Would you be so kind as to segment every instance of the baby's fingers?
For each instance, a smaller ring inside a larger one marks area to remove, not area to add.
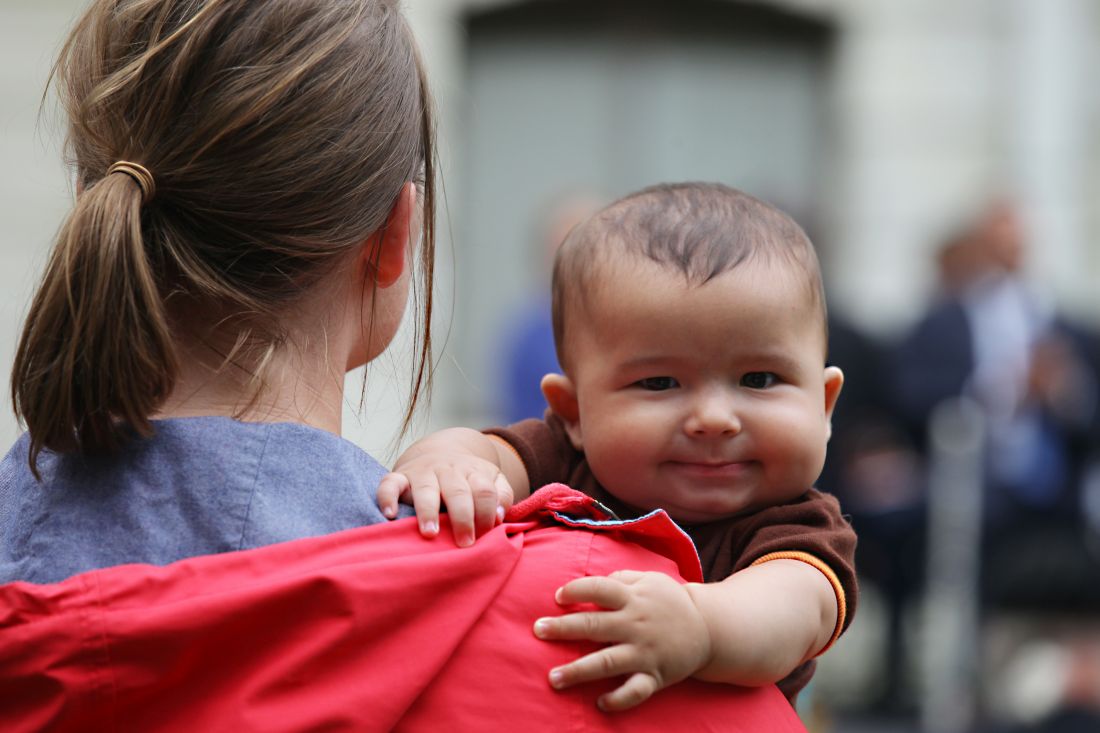
[[[544,617],[537,620],[534,625],[534,636],[544,640],[588,640],[600,642],[623,641],[624,633],[619,623],[620,619],[617,614],[601,611],[594,612],[579,612],[556,617]]]
[[[498,493],[499,474],[491,480],[483,474],[470,474],[469,479],[469,484],[473,506],[474,518],[474,526],[477,536],[480,536],[493,528],[497,524],[501,502]]]
[[[498,507],[496,511],[496,523],[503,522],[505,514],[511,509],[515,498],[513,489],[505,476],[503,473],[497,475],[494,484],[498,499]]]
[[[439,496],[446,505],[455,542],[460,547],[469,547],[475,542],[476,502],[476,486],[474,478],[452,470],[439,474]]]
[[[396,473],[388,473],[382,478],[377,490],[377,503],[384,516],[390,520],[397,516],[399,499],[405,492],[409,491],[410,486],[408,478],[404,474]]]
[[[475,537],[485,534],[500,522],[512,501],[512,490],[506,479],[499,473],[494,475],[477,471],[467,473],[450,472],[440,479],[442,500],[446,505],[457,545],[464,547],[473,544]]]
[[[661,688],[653,676],[647,673],[639,672],[634,674],[623,684],[611,692],[601,696],[597,701],[599,708],[606,712],[615,712],[629,709],[645,701]]]
[[[556,689],[562,689],[575,685],[607,678],[637,673],[640,667],[640,661],[634,647],[627,645],[614,645],[599,650],[574,661],[551,670],[549,676],[550,684]]]
[[[588,576],[573,580],[558,589],[555,595],[555,601],[563,606],[576,603],[592,603],[602,608],[617,610],[626,605],[630,596],[629,588],[613,576]]]
[[[424,537],[431,538],[437,536],[439,532],[440,488],[440,480],[433,473],[425,477],[421,477],[411,483],[410,491],[418,522],[420,532]]]

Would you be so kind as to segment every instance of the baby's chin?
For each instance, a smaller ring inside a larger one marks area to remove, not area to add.
[[[728,520],[752,514],[769,507],[784,505],[795,501],[805,493],[806,489],[787,488],[773,489],[766,492],[760,491],[740,497],[743,501],[735,501],[724,504],[720,503],[708,505],[703,503],[689,507],[667,506],[658,507],[663,509],[678,523],[683,524],[698,525]]]
[[[682,525],[700,525],[727,520],[756,511],[756,507],[748,507],[733,511],[711,511],[669,508],[659,507],[664,509],[675,522]]]
[[[730,519],[742,515],[751,513],[761,508],[757,506],[729,507],[687,507],[667,505],[650,505],[635,503],[616,497],[622,502],[632,508],[640,516],[659,509],[664,511],[677,523],[683,525],[701,525]]]
[[[640,507],[642,513],[658,509],[664,510],[673,520],[682,525],[700,525],[729,520],[758,512],[768,507],[782,505],[794,501],[805,492],[786,491],[782,492],[771,492],[766,501],[755,496],[755,500],[718,502],[707,503],[703,502],[688,506],[665,504],[648,508]],[[741,499],[750,499],[744,495]]]

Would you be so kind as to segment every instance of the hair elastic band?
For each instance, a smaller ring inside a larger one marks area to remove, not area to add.
[[[155,181],[149,170],[140,164],[126,161],[118,161],[109,167],[106,173],[107,177],[114,173],[122,173],[128,176],[137,183],[142,193],[142,205],[147,204],[155,194]]]

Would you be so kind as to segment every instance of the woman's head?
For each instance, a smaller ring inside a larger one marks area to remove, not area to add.
[[[234,366],[255,369],[287,341],[286,324],[298,305],[329,274],[350,263],[370,235],[383,229],[407,181],[417,181],[423,206],[418,356],[409,413],[428,378],[434,211],[433,125],[425,79],[414,41],[393,0],[94,0],[65,44],[54,72],[70,122],[69,141],[79,188],[74,210],[63,226],[22,335],[11,382],[15,407],[32,435],[32,463],[40,448],[95,451],[115,447],[129,429],[148,430],[148,420],[172,389],[177,373],[175,337],[193,326],[196,313],[235,334]],[[147,168],[156,184],[151,196],[132,169],[111,168],[121,160]]]

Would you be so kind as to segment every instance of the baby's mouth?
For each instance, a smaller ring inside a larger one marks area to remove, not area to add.
[[[718,478],[731,479],[743,475],[752,465],[752,461],[733,461],[701,459],[697,460],[678,460],[670,461],[666,464],[674,471],[699,478]]]

